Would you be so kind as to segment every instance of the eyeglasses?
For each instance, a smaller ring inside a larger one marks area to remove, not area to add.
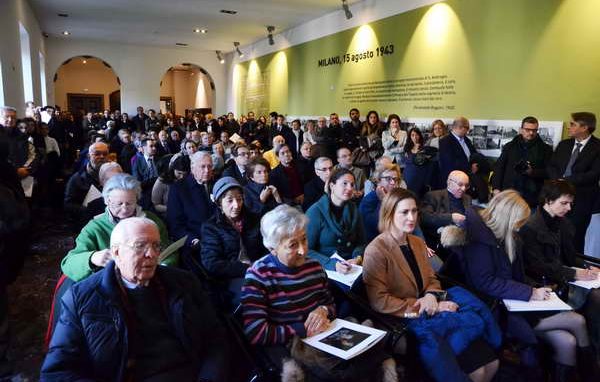
[[[380,180],[384,180],[388,182],[389,183],[399,183],[401,179],[399,177],[387,176],[384,176],[380,177]]]
[[[242,156],[246,157],[250,155],[250,153],[248,152],[238,152],[238,156]]]
[[[128,201],[120,202],[111,201],[109,197],[108,202],[109,207],[114,208],[129,208],[134,207],[137,205],[137,201],[133,202]]]
[[[324,168],[318,168],[315,170],[323,172],[328,172],[332,171],[332,168],[334,167],[326,167]]]
[[[464,188],[468,190],[470,188],[470,184],[468,183],[464,184],[466,183],[459,182],[453,179],[448,179],[460,188],[464,187]]]
[[[142,254],[147,253],[149,249],[151,249],[155,252],[156,252],[160,253],[161,249],[161,245],[160,242],[151,242],[147,243],[143,242],[135,242],[133,243],[122,243],[122,245],[124,245],[130,248],[137,254]]]
[[[539,129],[535,128],[537,129],[526,128],[522,128],[522,130],[526,131],[524,132],[533,133],[537,133]]]

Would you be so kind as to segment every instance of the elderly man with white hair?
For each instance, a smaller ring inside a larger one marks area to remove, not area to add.
[[[228,347],[225,332],[209,300],[195,276],[175,268],[158,266],[161,243],[159,229],[151,219],[134,217],[119,222],[112,232],[110,240],[111,260],[102,271],[73,286],[62,299],[63,310],[41,371],[41,381],[93,380],[114,381],[228,381],[227,357]]]

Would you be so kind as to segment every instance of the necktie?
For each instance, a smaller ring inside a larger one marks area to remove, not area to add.
[[[152,158],[148,158],[148,165],[150,172],[150,177],[156,177],[157,175],[157,171]]]
[[[564,173],[563,175],[564,177],[568,177],[572,175],[572,168],[577,159],[581,149],[582,144],[580,143],[576,143],[576,147],[574,151],[572,152],[571,156]]]
[[[464,139],[465,138],[461,138],[460,137],[459,142],[467,158],[467,161],[470,157],[470,151]]]

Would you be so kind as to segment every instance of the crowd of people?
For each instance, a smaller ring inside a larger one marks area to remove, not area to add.
[[[248,345],[261,350],[280,371],[282,380],[397,380],[397,348],[386,341],[348,362],[303,345],[300,339],[324,332],[336,317],[357,320],[349,291],[365,289],[364,299],[373,311],[405,325],[411,340],[405,352],[417,353],[426,375],[435,380],[491,382],[499,367],[502,349],[511,349],[527,379],[542,382],[548,369],[554,381],[570,381],[577,373],[581,381],[599,381],[600,319],[600,290],[579,288],[570,282],[600,279],[600,270],[581,254],[600,257],[596,214],[600,212],[600,140],[593,135],[597,117],[589,112],[572,113],[568,135],[554,150],[538,135],[539,123],[535,117],[524,117],[518,135],[505,146],[495,163],[478,152],[468,135],[470,120],[460,116],[447,126],[441,119],[433,122],[430,132],[408,127],[393,113],[383,122],[376,111],[368,111],[365,121],[354,107],[343,122],[336,113],[310,121],[292,120],[276,112],[257,118],[252,111],[236,120],[233,113],[216,117],[190,111],[183,117],[138,107],[134,118],[117,110],[76,116],[53,107],[38,108],[29,103],[21,120],[15,108],[0,106],[0,379],[11,374],[8,360],[7,285],[17,277],[23,262],[31,208],[50,207],[67,215],[78,233],[74,247],[63,257],[49,324],[48,352],[41,371],[41,380],[191,380],[224,381],[231,379],[234,348],[237,344],[221,317],[237,315]],[[535,301],[552,299],[555,293],[574,308],[568,312],[510,312],[497,302],[507,299]],[[328,279],[326,271],[348,274],[354,265],[362,265],[364,274],[350,287]],[[543,368],[545,349],[552,354],[553,368]]]

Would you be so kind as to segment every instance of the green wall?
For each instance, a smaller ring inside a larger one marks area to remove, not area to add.
[[[594,0],[450,0],[388,18],[299,45],[237,65],[234,69],[234,90],[239,114],[252,109],[261,113],[272,110],[292,115],[326,115],[334,111],[345,115],[350,107],[358,107],[364,115],[371,108],[383,114],[396,113],[403,117],[452,117],[459,115],[480,119],[520,119],[526,115],[534,115],[543,120],[568,120],[570,112],[585,110],[600,113],[600,1]],[[398,90],[400,85],[415,85],[434,98],[425,100],[419,95],[395,92],[377,100],[344,99],[345,90],[351,84],[371,83],[376,81]],[[317,66],[320,59],[361,51],[374,51],[376,47],[394,45],[393,54],[337,65]],[[434,89],[427,89],[426,79],[444,75]],[[440,94],[440,84],[449,94]]]

